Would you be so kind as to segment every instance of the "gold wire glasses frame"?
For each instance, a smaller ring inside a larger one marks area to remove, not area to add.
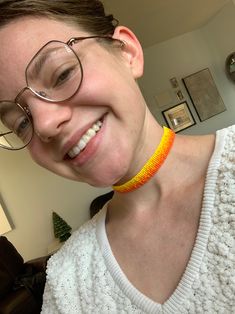
[[[18,150],[27,146],[30,142],[33,136],[34,130],[32,117],[26,101],[23,96],[26,90],[30,92],[37,97],[48,102],[62,102],[70,99],[77,93],[82,83],[83,77],[83,70],[81,62],[75,51],[72,48],[73,45],[87,39],[102,39],[119,42],[121,47],[124,45],[124,42],[107,35],[102,36],[94,35],[95,36],[77,37],[71,38],[65,43],[61,41],[53,40],[45,44],[34,56],[26,67],[25,74],[26,85],[18,94],[13,101],[5,100],[0,101],[0,147],[10,150]]]

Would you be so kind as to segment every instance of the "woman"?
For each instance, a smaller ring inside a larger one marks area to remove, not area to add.
[[[1,146],[8,149],[20,149],[27,146],[32,157],[38,164],[62,176],[98,187],[113,186],[115,192],[113,198],[94,218],[79,229],[49,261],[42,313],[218,313],[231,313],[235,311],[234,291],[235,287],[234,222],[235,203],[234,186],[235,182],[234,161],[235,127],[218,131],[216,135],[197,136],[193,137],[176,135],[171,130],[161,127],[155,120],[148,109],[136,81],[143,74],[143,56],[142,49],[135,35],[126,27],[118,26],[112,15],[105,15],[101,2],[94,0],[46,1],[23,0],[19,1],[1,1],[0,6],[0,100],[2,142]]]

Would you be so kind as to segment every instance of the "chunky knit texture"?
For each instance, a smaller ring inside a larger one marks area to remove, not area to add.
[[[199,227],[195,244],[189,261],[182,278],[172,296],[162,305],[151,300],[136,289],[128,280],[120,268],[112,253],[105,231],[105,222],[106,208],[104,207],[92,220],[88,222],[72,235],[59,252],[54,255],[48,262],[47,279],[42,314],[67,314],[86,313],[90,314],[123,313],[170,313],[174,314],[195,313],[220,313],[228,314],[235,313],[235,125],[217,132],[215,149],[208,168]]]

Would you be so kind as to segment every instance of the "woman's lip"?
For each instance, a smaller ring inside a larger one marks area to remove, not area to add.
[[[100,119],[95,120],[95,121],[88,124],[81,129],[78,130],[66,143],[63,147],[62,150],[62,156],[64,156],[63,159],[68,159],[68,153],[73,147],[77,145],[81,138],[87,131],[90,128],[98,121],[103,121],[104,117],[103,115]]]
[[[97,134],[92,138],[86,146],[84,150],[80,152],[78,156],[77,156],[72,159],[67,159],[66,161],[73,164],[74,166],[78,166],[80,167],[90,160],[95,154],[101,144],[101,143],[105,129],[106,123],[106,119],[102,117],[103,121],[101,128]]]

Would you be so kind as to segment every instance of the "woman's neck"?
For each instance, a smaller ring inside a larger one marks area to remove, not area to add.
[[[132,214],[133,209],[136,212],[144,210],[156,210],[159,203],[172,199],[178,195],[181,191],[185,191],[190,187],[199,184],[204,180],[210,158],[213,152],[215,137],[214,135],[195,137],[177,135],[172,149],[164,164],[154,176],[144,185],[138,189],[128,193],[121,193],[115,192],[112,200],[109,205],[110,217],[118,215],[119,216]],[[203,149],[208,146],[207,150]]]
[[[146,184],[160,169],[167,158],[173,146],[175,137],[175,133],[169,128],[163,127],[163,134],[160,142],[154,152],[143,166],[140,171],[129,180],[123,184],[119,185],[114,185],[113,188],[116,191],[120,193],[128,193],[138,189],[142,186]]]

